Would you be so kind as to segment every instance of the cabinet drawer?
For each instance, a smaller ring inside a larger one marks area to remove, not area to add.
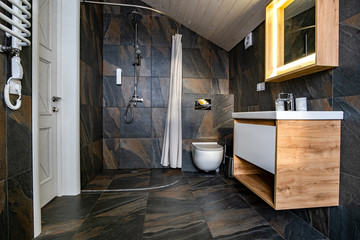
[[[234,154],[243,159],[271,173],[275,174],[275,158],[276,136],[276,126],[268,126],[264,125],[252,124],[235,123],[234,130]]]

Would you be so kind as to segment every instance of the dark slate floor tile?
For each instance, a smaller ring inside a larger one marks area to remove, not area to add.
[[[130,176],[128,177],[122,177],[115,180],[110,184],[108,188],[109,190],[114,189],[127,189],[144,188],[149,187],[150,181],[150,177],[148,176],[140,176],[134,177]]]
[[[52,234],[45,234],[43,229],[43,231],[42,234],[35,238],[35,240],[71,240],[73,235],[74,235],[74,232],[68,232],[62,233],[64,232]]]
[[[329,235],[329,228],[330,208],[329,207],[325,207],[321,208],[317,208],[301,209],[296,209],[291,211],[307,223],[312,227],[316,229],[324,235],[327,236]]]
[[[121,192],[119,193],[104,193],[99,199],[91,211],[89,216],[114,217],[118,216],[119,217],[124,217],[127,215],[140,215],[145,213],[145,209],[147,204],[148,192]]]
[[[201,175],[206,177],[188,177],[189,175],[187,174],[187,180],[193,189],[195,190],[208,187],[213,188],[216,186],[217,187],[224,187],[226,184],[226,182],[220,177],[215,173],[210,173],[206,174],[200,173]]]
[[[91,217],[87,218],[78,231],[77,231],[72,238],[74,240],[85,240],[89,239],[106,240],[115,240],[122,239],[141,240],[144,220],[144,215],[129,215],[122,218],[116,217]]]
[[[272,227],[286,239],[328,239],[324,235],[317,231],[304,221],[295,215],[290,211],[285,210],[281,211],[276,211],[271,208],[262,208],[257,210],[261,216],[265,218],[272,226]]]
[[[329,229],[330,231],[329,235],[330,239],[359,239],[360,233],[359,229],[360,215],[360,208],[358,204],[348,204],[348,205],[336,207],[331,208],[330,213],[330,225]]]
[[[269,230],[271,229],[270,225],[254,210],[250,208],[245,209],[220,210],[215,210],[207,211],[203,212],[205,218],[213,237],[217,239],[226,239],[230,238],[234,236],[240,236],[244,233],[254,231],[263,231],[262,228]]]
[[[206,239],[212,239],[212,236],[202,215],[201,212],[177,213],[171,212],[173,213],[168,213],[146,214],[144,228],[144,232],[143,239],[154,239],[158,240],[162,239],[166,240],[171,239],[183,240],[192,239],[197,239],[201,240]]]
[[[83,219],[88,215],[93,207],[100,196],[100,194],[81,194],[77,196],[68,196],[58,197],[53,200],[42,208],[42,220],[44,225],[50,224],[54,224],[63,222],[69,220]]]
[[[194,194],[199,204],[202,211],[223,210],[239,209],[246,208],[250,208],[250,206],[241,198],[239,194],[230,187],[222,188],[218,188],[208,187],[210,188],[205,188],[194,190]]]
[[[172,184],[176,182],[176,181],[180,181],[183,177],[183,174],[180,169],[158,168],[160,169],[151,169],[150,186],[153,187],[162,186]]]
[[[154,196],[154,193],[150,193],[148,203],[147,209],[146,213],[149,214],[170,213],[179,213],[177,214],[196,212],[200,212],[200,209],[195,199],[178,199],[171,197]]]
[[[264,240],[281,240],[285,239],[281,237],[271,226],[267,225],[268,226],[263,226],[253,227],[236,233],[229,236],[221,236],[214,239],[238,240],[247,240],[251,239]]]

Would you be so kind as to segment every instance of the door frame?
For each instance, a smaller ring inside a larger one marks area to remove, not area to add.
[[[80,63],[80,1],[68,0],[57,0],[57,32],[58,36],[57,51],[57,69],[58,73],[57,84],[58,96],[63,97],[58,104],[59,110],[57,114],[57,145],[58,151],[57,155],[58,177],[58,196],[69,195],[79,195],[81,190],[80,181]],[[39,98],[38,63],[39,55],[38,42],[39,0],[32,0],[32,67],[32,109],[33,171],[33,207],[34,237],[38,236],[41,232],[40,182],[39,177]]]

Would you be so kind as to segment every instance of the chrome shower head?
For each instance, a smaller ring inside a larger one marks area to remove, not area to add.
[[[130,21],[135,22],[133,23],[137,23],[141,21],[142,17],[142,15],[138,12],[135,10],[133,10],[127,14],[128,17]]]

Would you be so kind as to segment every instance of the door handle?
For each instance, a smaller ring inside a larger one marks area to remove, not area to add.
[[[52,111],[53,109],[53,112],[58,112],[60,110],[56,107],[53,107]]]
[[[52,99],[53,102],[56,102],[61,99],[61,97],[53,96]]]

